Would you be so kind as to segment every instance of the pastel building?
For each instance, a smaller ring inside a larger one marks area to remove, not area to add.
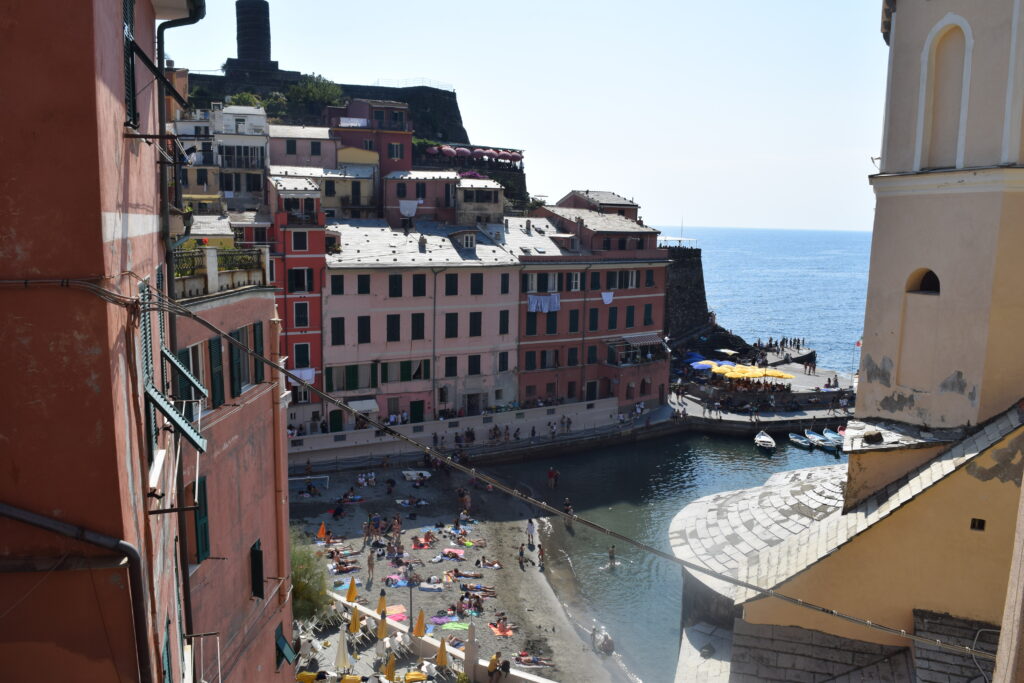
[[[333,223],[327,230],[337,235],[340,252],[327,256],[327,292],[324,298],[324,388],[367,414],[406,416],[411,423],[436,419],[440,416],[475,415],[492,406],[516,401],[515,353],[518,324],[517,262],[489,234],[474,227],[454,227],[422,222],[409,232],[393,229],[383,220],[352,220]],[[340,410],[328,414],[329,430],[336,431],[353,426]]]
[[[331,138],[329,128],[323,127],[271,124],[269,128],[269,164],[274,165],[334,168],[339,141]]]
[[[409,227],[415,222],[422,220],[453,224],[456,220],[457,189],[461,181],[457,171],[431,170],[406,170],[387,173],[383,178],[382,194],[383,200],[383,216],[391,227]],[[492,211],[495,207],[488,204]],[[469,224],[475,224],[475,220]]]
[[[457,203],[456,222],[461,225],[469,225],[495,223],[500,223],[504,214],[505,196],[505,191],[503,186],[495,180],[484,178],[472,178],[466,177],[459,179],[457,187]]]
[[[377,177],[377,168],[375,164],[337,164],[339,166],[326,168],[307,166],[294,166],[272,165],[269,170],[270,176],[304,178],[311,180],[320,189],[320,206],[327,219],[352,217],[353,211],[359,217],[374,200]]]
[[[406,103],[391,101],[351,99],[344,106],[327,108],[325,114],[326,121],[331,130],[331,135],[341,146],[379,153],[380,173],[385,176],[394,171],[412,170],[412,144],[413,126],[409,116],[409,108]]]
[[[572,190],[556,203],[557,207],[585,209],[599,212],[618,215],[634,221],[639,220],[638,212],[640,207],[631,200],[609,191],[580,190]]]
[[[615,397],[623,409],[643,400],[648,405],[664,402],[669,378],[669,359],[664,340],[664,305],[667,253],[656,246],[657,231],[620,216],[585,210],[547,206],[537,210],[532,218],[506,218],[505,247],[522,265],[520,288],[519,392],[521,401],[586,400]]]

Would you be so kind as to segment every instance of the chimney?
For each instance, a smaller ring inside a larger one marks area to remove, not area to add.
[[[527,234],[532,234],[531,222],[530,218],[525,221],[525,230]]]

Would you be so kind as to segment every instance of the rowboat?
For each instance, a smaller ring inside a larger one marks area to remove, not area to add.
[[[789,433],[789,440],[796,445],[805,448],[810,449],[814,447],[810,440],[806,438],[806,437],[796,433]]]
[[[823,436],[828,440],[836,444],[837,446],[842,447],[844,439],[843,435],[837,432],[827,428],[822,431]]]
[[[804,433],[806,437],[814,446],[828,450],[837,450],[837,446],[822,435],[816,432],[809,430],[805,430]]]
[[[773,450],[776,446],[775,440],[763,430],[755,436],[754,441],[755,445],[766,450]]]

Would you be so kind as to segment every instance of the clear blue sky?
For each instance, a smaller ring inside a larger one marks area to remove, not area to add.
[[[570,189],[608,189],[635,199],[647,224],[774,228],[871,229],[874,201],[866,179],[880,150],[887,54],[879,29],[881,0],[834,2],[743,0],[715,3],[692,0],[620,2],[522,2],[500,5],[423,2],[337,2],[325,0],[271,0],[272,56],[284,69],[316,72],[338,82],[372,83],[378,80],[424,78],[454,85],[469,138],[476,143],[524,148],[530,193],[557,199]],[[168,31],[168,54],[178,66],[213,71],[236,52],[233,1],[208,0],[208,17],[199,25]]]

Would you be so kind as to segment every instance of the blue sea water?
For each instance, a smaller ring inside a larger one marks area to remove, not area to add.
[[[818,352],[818,367],[853,373],[859,364],[859,354],[855,342],[862,336],[871,236],[871,232],[760,229],[688,228],[682,230],[682,237],[696,238],[701,249],[708,305],[716,312],[718,323],[752,343],[759,338],[804,337]],[[665,237],[681,236],[679,227],[659,227]]]

